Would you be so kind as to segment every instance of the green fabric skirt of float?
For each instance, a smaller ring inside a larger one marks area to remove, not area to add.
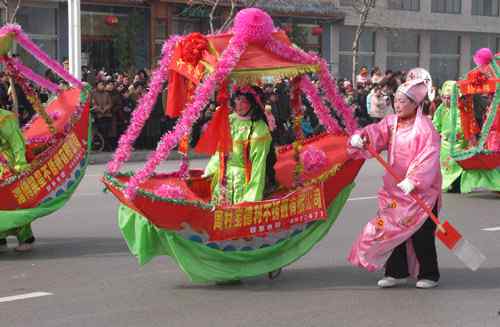
[[[468,193],[477,190],[486,189],[492,191],[500,191],[500,168],[490,170],[463,170],[461,177],[461,193]]]
[[[353,182],[339,193],[328,209],[328,218],[324,221],[313,222],[300,232],[272,245],[251,250],[245,250],[225,251],[213,248],[205,244],[187,239],[175,232],[160,229],[152,224],[144,217],[128,207],[121,205],[119,209],[119,226],[132,254],[137,257],[140,264],[145,264],[156,256],[165,255],[172,257],[183,271],[188,275],[192,282],[202,283],[233,280],[261,275],[288,265],[299,259],[313,248],[328,232],[344,206],[354,186]]]

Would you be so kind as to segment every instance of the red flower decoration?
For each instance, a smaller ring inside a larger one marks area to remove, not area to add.
[[[202,59],[204,51],[208,51],[208,41],[205,36],[200,33],[195,32],[190,34],[182,41],[180,46],[181,48],[181,55],[183,60],[189,63],[194,66],[198,64],[198,62]]]
[[[468,75],[468,79],[471,85],[475,87],[480,87],[488,81],[488,77],[485,74],[478,70],[477,70],[470,72]]]

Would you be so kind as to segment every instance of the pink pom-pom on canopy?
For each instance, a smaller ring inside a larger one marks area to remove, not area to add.
[[[263,42],[267,40],[271,37],[271,33],[275,30],[272,18],[264,11],[256,8],[249,8],[241,10],[236,16],[233,27],[233,32],[237,35],[242,37],[248,41],[252,42]]]
[[[486,65],[490,64],[494,57],[494,55],[490,48],[482,48],[478,50],[477,50],[473,57],[474,62],[479,66]]]

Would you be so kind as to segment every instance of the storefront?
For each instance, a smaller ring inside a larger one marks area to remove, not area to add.
[[[332,23],[344,18],[343,14],[339,13],[333,4],[317,5],[302,1],[289,0],[284,6],[282,1],[270,1],[258,1],[259,6],[271,13],[275,24],[285,30],[293,41],[307,51],[316,51],[329,61],[330,55],[330,34]],[[151,0],[151,26],[155,26],[152,30],[152,45],[151,52],[154,58],[158,58],[161,52],[161,47],[167,36],[175,34],[184,35],[195,31],[206,33],[210,31],[209,16],[211,7],[204,5],[187,5],[181,1],[165,0]],[[215,17],[226,17],[229,8],[221,6]],[[219,26],[223,23],[223,19],[213,21],[215,26]]]
[[[196,31],[206,33],[210,30],[209,18],[210,6],[187,5],[186,1],[156,0],[145,1],[141,0],[94,0],[81,2],[82,64],[97,71],[103,68],[110,72],[127,70],[131,67],[138,69],[153,67],[161,53],[162,45],[169,36],[175,34],[183,35]],[[293,41],[306,50],[312,50],[318,52],[330,62],[330,39],[332,23],[343,17],[333,8],[312,8],[311,4],[303,4],[299,1],[292,5],[287,2],[286,7],[273,5],[274,1],[263,1],[263,8],[272,14],[276,25],[286,30]],[[24,2],[17,15],[17,22],[21,24],[27,33],[50,55],[62,62],[68,55],[68,31],[67,2],[51,1],[38,1]],[[221,7],[214,25],[220,26],[229,8]],[[29,58],[28,54],[20,52],[22,59],[39,70],[34,59]]]
[[[150,50],[150,8],[141,1],[126,0],[118,1],[102,1],[96,0],[91,3],[83,1],[81,5],[82,64],[96,70],[104,68],[108,71],[126,70],[130,67],[137,69],[147,68],[151,65]],[[16,16],[16,22],[21,25],[26,33],[46,52],[51,56],[61,62],[68,57],[68,15],[66,2],[50,1],[33,1],[31,2],[22,2]],[[44,68],[33,58],[20,48],[19,54],[24,62],[43,74]]]
[[[129,5],[83,4],[81,10],[82,64],[94,70],[104,69],[110,72],[127,71],[133,68],[138,69],[146,68],[150,66],[149,53],[149,8],[138,5]]]

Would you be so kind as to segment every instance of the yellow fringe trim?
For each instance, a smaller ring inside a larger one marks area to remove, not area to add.
[[[308,73],[314,73],[319,72],[320,68],[319,65],[299,65],[291,67],[271,68],[267,68],[245,69],[235,70],[230,74],[230,78],[235,81],[241,84],[254,84],[261,81],[264,77],[272,77],[276,79],[280,79],[287,78],[291,79],[297,76],[302,75]],[[205,62],[202,62],[206,68],[207,72],[210,74],[214,72],[214,67],[209,64]]]

